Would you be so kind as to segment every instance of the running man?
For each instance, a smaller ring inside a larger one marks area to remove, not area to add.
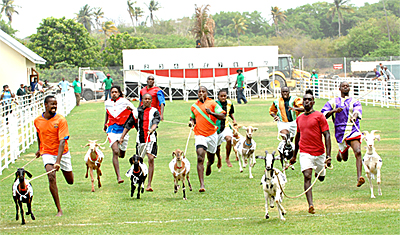
[[[229,159],[232,147],[232,142],[233,132],[229,124],[229,120],[226,117],[225,121],[221,120],[217,120],[216,125],[217,123],[218,129],[219,128],[217,132],[218,136],[217,147],[216,153],[218,160],[217,167],[220,169],[222,166],[222,161],[220,151],[220,147],[222,143],[226,141],[226,162],[228,167],[232,167],[232,165]],[[219,106],[226,112],[227,116],[228,116],[232,119],[233,123],[236,123],[236,121],[233,114],[234,114],[234,108],[233,103],[229,100],[227,98],[227,91],[225,90],[220,90],[218,94],[218,101],[216,101]]]
[[[143,100],[143,105],[138,108],[137,111],[138,112],[137,121],[131,114],[125,123],[123,132],[119,141],[119,143],[123,143],[124,137],[134,125],[137,130],[136,147],[136,154],[143,158],[144,149],[146,146],[146,154],[148,158],[148,182],[146,190],[152,192],[153,190],[151,186],[152,181],[154,172],[154,160],[157,156],[157,134],[156,129],[161,120],[160,115],[157,109],[151,106],[152,102],[152,98],[151,94],[147,93],[142,96]]]
[[[165,99],[163,91],[158,87],[154,86],[154,77],[155,76],[151,75],[147,77],[147,86],[141,89],[140,94],[140,100],[142,105],[143,103],[142,99],[143,95],[147,93],[151,95],[152,97],[151,107],[153,107],[157,109],[158,110],[161,117],[161,121],[165,120],[164,119],[164,115]]]
[[[361,103],[357,100],[349,97],[350,88],[349,83],[344,81],[340,83],[339,89],[341,93],[341,96],[328,101],[324,106],[321,111],[327,119],[331,116],[335,126],[335,136],[339,147],[339,151],[336,158],[339,162],[348,160],[348,148],[352,148],[356,159],[357,177],[357,187],[359,187],[365,183],[365,178],[361,176],[362,172],[361,140],[360,125],[359,121],[362,117],[362,108]]]
[[[331,141],[330,137],[329,126],[326,119],[322,113],[313,109],[313,105],[315,104],[314,97],[311,90],[307,90],[303,98],[303,102],[305,113],[299,116],[296,121],[297,123],[297,133],[295,139],[295,149],[293,155],[289,163],[293,165],[296,161],[297,154],[300,149],[300,162],[301,170],[304,176],[304,190],[307,190],[311,186],[312,172],[314,169],[316,177],[319,172],[321,172],[318,181],[324,181],[326,172],[325,163],[329,166],[331,165],[331,160],[330,156],[331,152]],[[311,189],[305,194],[308,202],[309,208],[308,212],[314,215],[315,211],[313,204],[312,189]],[[324,135],[325,144],[325,148],[322,139]],[[325,155],[325,150],[326,149],[326,158]]]
[[[52,171],[54,168],[57,172],[60,168],[68,184],[72,185],[74,181],[71,162],[71,156],[68,147],[69,133],[67,121],[62,115],[56,114],[57,108],[57,101],[54,96],[48,95],[44,100],[45,112],[34,120],[34,124],[37,131],[38,143],[39,150],[35,153],[37,158],[42,157],[43,162],[46,172]],[[62,216],[63,214],[60,203],[56,178],[56,172],[54,171],[48,174],[49,188],[58,211],[57,216]]]
[[[225,112],[216,102],[211,99],[207,97],[207,88],[203,86],[200,86],[198,92],[198,99],[196,103],[191,106],[191,114],[190,118],[189,127],[194,127],[195,138],[195,142],[197,157],[197,170],[200,183],[200,187],[199,192],[205,192],[204,179],[204,160],[207,151],[207,163],[206,176],[211,175],[211,166],[214,162],[214,158],[217,147],[217,142],[218,138],[217,131],[216,120],[225,120]]]
[[[137,118],[137,110],[130,101],[125,98],[124,97],[120,87],[118,86],[112,86],[110,90],[111,94],[111,99],[105,100],[105,107],[106,111],[104,128],[103,129],[107,134],[113,154],[113,164],[117,178],[118,183],[123,183],[124,181],[121,177],[119,167],[119,162],[118,157],[123,158],[125,157],[125,152],[128,145],[129,135],[125,136],[122,142],[119,142],[124,129],[123,126],[131,113]]]
[[[276,99],[272,104],[269,110],[270,115],[274,118],[274,121],[277,121],[278,131],[280,136],[285,140],[288,133],[290,134],[291,141],[293,141],[297,128],[296,119],[300,112],[304,112],[303,102],[301,98],[294,96],[290,96],[290,91],[288,87],[285,86],[281,88],[281,98]]]

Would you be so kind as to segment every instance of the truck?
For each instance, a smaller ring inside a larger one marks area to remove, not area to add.
[[[299,84],[301,79],[308,79],[308,81],[311,77],[311,74],[308,72],[300,70],[294,68],[291,57],[293,57],[289,54],[279,54],[278,57],[278,65],[279,66],[275,67],[275,71],[271,71],[269,74],[270,81],[272,81],[274,75],[275,79],[274,80],[274,85],[275,87],[279,87],[286,86],[293,90],[295,89],[297,84]]]
[[[103,97],[104,93],[104,86],[102,89],[102,83],[103,81],[106,77],[103,71],[91,70],[89,69],[91,68],[79,68],[80,72],[79,73],[80,77],[79,80],[81,81],[82,87],[82,97],[86,100],[100,99]]]
[[[390,72],[391,71],[395,78],[396,79],[400,79],[400,61],[365,61],[367,62],[359,61],[351,61],[350,63],[352,75],[354,77],[362,77],[371,78],[375,77],[375,75],[373,71],[374,68],[377,68],[379,72],[379,63],[382,63],[383,66],[387,66]]]

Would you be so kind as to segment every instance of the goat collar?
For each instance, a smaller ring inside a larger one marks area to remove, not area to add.
[[[28,187],[26,183],[25,184],[25,188],[21,188],[21,184],[18,185],[18,190],[16,191],[22,192],[26,192],[27,191],[27,187]]]
[[[245,145],[250,147],[251,145],[252,147],[252,142],[249,143],[251,144],[247,144],[246,140],[245,143],[244,141]]]
[[[138,171],[133,170],[133,173],[138,174],[136,173],[140,173],[141,169],[139,167]]]
[[[96,155],[96,158],[94,159],[92,159],[91,155],[92,157],[92,152],[89,157],[89,158],[92,162],[96,162],[98,160],[99,156],[97,153],[97,151],[94,151]]]

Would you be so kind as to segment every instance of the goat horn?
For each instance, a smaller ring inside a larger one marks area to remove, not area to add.
[[[379,132],[379,130],[372,130],[371,133],[372,134],[376,133],[374,132]]]
[[[364,131],[362,132],[364,135],[368,135],[370,133],[368,131]]]
[[[84,145],[86,146],[82,146],[80,147],[84,148],[88,146],[90,145],[88,144]]]

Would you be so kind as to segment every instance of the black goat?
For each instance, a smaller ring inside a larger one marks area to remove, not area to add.
[[[282,167],[282,169],[284,169],[289,166],[288,160],[290,160],[293,156],[294,146],[293,148],[293,143],[291,142],[290,135],[288,132],[286,135],[286,139],[282,140],[278,147],[278,150],[280,154],[280,160]],[[290,166],[292,170],[294,170],[294,166]]]
[[[18,208],[20,208],[21,217],[23,226],[25,223],[24,213],[22,203],[26,203],[27,204],[28,212],[26,212],[26,215],[31,215],[32,220],[35,220],[35,217],[32,212],[31,207],[33,196],[33,189],[31,184],[25,180],[25,174],[30,178],[32,177],[31,173],[27,171],[23,168],[18,168],[15,174],[15,181],[12,188],[13,196],[14,201],[16,205],[16,220],[18,220],[19,219]]]
[[[144,193],[144,182],[147,178],[148,170],[147,166],[143,163],[143,159],[137,155],[135,153],[129,160],[130,164],[132,165],[131,167],[126,174],[131,180],[131,197],[133,197],[136,188],[135,184],[138,184],[138,188],[137,199],[140,199],[140,193]]]

